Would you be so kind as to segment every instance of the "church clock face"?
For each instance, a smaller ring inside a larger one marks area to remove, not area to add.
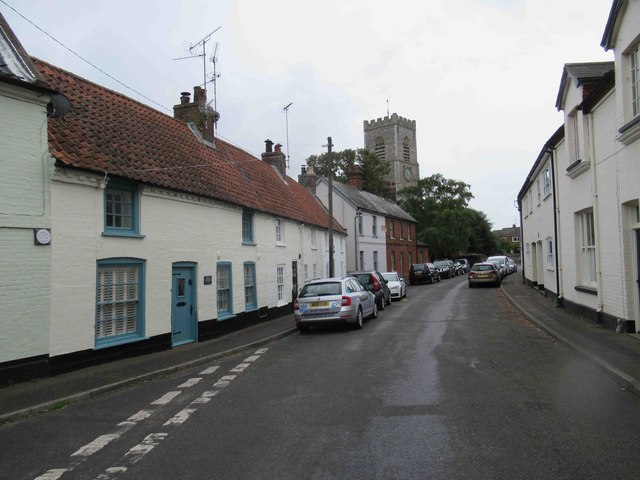
[[[409,168],[405,168],[404,171],[404,176],[406,181],[410,181],[412,176],[411,171]]]

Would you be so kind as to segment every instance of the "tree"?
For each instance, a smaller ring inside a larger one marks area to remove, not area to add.
[[[454,257],[464,252],[469,252],[490,254],[496,250],[495,239],[491,232],[491,225],[488,221],[485,214],[468,207],[468,203],[473,197],[469,185],[461,181],[446,178],[440,174],[436,174],[419,180],[415,185],[404,188],[399,193],[402,208],[413,216],[418,222],[418,238],[428,244],[432,258],[445,257]]]
[[[383,194],[385,178],[391,168],[386,161],[380,159],[374,152],[364,149],[347,149],[336,152],[332,152],[331,157],[333,165],[333,178],[338,181],[346,184],[347,178],[346,173],[349,166],[355,164],[361,166],[363,177],[363,190],[379,195]],[[328,155],[326,152],[319,155],[312,155],[306,159],[306,164],[313,167],[318,174],[327,177],[329,176]]]

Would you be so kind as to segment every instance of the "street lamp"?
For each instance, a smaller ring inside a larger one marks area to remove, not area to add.
[[[356,215],[354,217],[354,225],[355,247],[355,271],[358,271],[358,259],[359,255],[358,248],[358,235],[357,223],[358,219],[362,217],[363,215],[360,209],[360,207],[357,207],[356,211]]]

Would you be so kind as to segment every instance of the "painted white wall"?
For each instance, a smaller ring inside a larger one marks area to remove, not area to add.
[[[52,187],[53,222],[56,226],[52,251],[51,356],[94,348],[96,265],[98,259],[117,257],[132,257],[146,260],[145,285],[145,333],[148,337],[169,332],[171,328],[171,297],[172,263],[177,262],[193,262],[197,263],[196,276],[198,321],[216,319],[216,262],[232,262],[233,313],[245,312],[243,266],[244,261],[255,262],[258,306],[280,307],[292,301],[292,261],[298,261],[299,289],[303,284],[304,264],[325,264],[323,244],[311,247],[311,227],[284,218],[284,241],[276,244],[275,217],[258,212],[254,214],[254,237],[256,245],[242,245],[242,207],[148,186],[142,189],[140,203],[140,232],[145,238],[110,237],[102,235],[104,191],[101,187],[102,177],[66,170],[58,170],[54,176]],[[282,264],[285,268],[284,301],[278,301],[276,280],[277,266]],[[204,276],[212,276],[213,284],[204,286]],[[316,239],[322,242],[323,230],[317,228]],[[337,262],[345,260],[337,250]]]
[[[386,270],[386,250],[385,227],[386,221],[384,216],[376,213],[361,211],[363,225],[362,236],[358,232],[358,223],[356,206],[347,200],[334,190],[333,197],[333,206],[334,218],[347,232],[345,253],[346,257],[346,271],[352,271],[356,270],[356,260],[359,264],[359,251],[363,251],[364,261],[364,266],[358,264],[357,269],[362,270],[373,269],[374,252],[378,252],[378,265],[380,270]],[[328,182],[322,181],[316,186],[316,195],[324,205],[328,206]],[[374,215],[377,219],[377,235],[374,236],[373,231]]]
[[[523,220],[524,244],[529,245],[524,250],[523,260],[525,264],[525,278],[540,285],[544,285],[544,288],[553,292],[557,292],[556,272],[555,262],[547,263],[546,238],[552,239],[554,259],[557,254],[555,250],[555,237],[553,217],[553,203],[552,184],[548,194],[544,194],[544,173],[547,168],[551,176],[552,158],[551,154],[545,154],[531,179],[531,184],[527,194],[531,202],[529,211],[523,211]],[[538,185],[540,185],[540,198],[538,201]],[[531,250],[535,248],[535,255],[531,255]]]
[[[48,154],[46,105],[49,96],[0,82],[0,173],[0,279],[0,363],[47,354],[49,330],[48,321],[51,275],[51,246],[38,246],[34,244],[34,228],[51,228],[51,215],[49,189],[52,160]]]

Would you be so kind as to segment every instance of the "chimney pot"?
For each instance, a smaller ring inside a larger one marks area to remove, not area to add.
[[[275,145],[275,152],[280,153],[281,153],[281,151],[282,145],[278,143],[278,144]]]
[[[190,93],[188,92],[181,92],[180,101],[180,103],[184,105],[189,103],[190,97]]]
[[[273,151],[273,147],[272,149],[274,143],[270,140],[268,139],[266,140],[265,141],[265,152],[270,153]]]

